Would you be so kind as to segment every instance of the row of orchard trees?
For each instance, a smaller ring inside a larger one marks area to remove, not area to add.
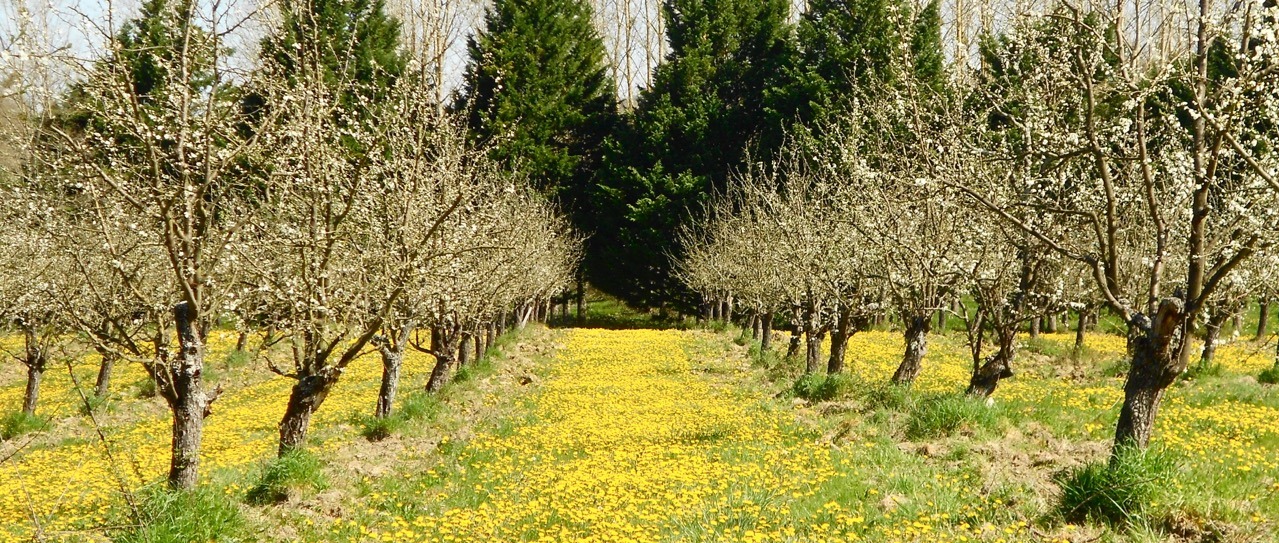
[[[792,355],[806,337],[808,372],[820,370],[820,343],[830,334],[829,372],[842,371],[847,337],[884,313],[899,317],[907,346],[893,383],[910,384],[919,373],[934,315],[947,310],[965,317],[974,365],[968,393],[988,396],[1012,372],[1016,333],[1034,319],[1072,309],[1085,315],[1106,310],[1126,322],[1131,365],[1115,438],[1116,446],[1146,446],[1164,390],[1188,367],[1193,336],[1206,335],[1208,357],[1220,326],[1250,297],[1271,295],[1275,286],[1275,226],[1279,217],[1279,153],[1274,152],[1279,116],[1279,9],[1273,1],[1230,3],[1203,0],[1190,4],[1083,6],[1064,1],[1017,20],[1003,34],[984,38],[979,70],[955,69],[944,89],[909,74],[859,92],[832,123],[797,131],[777,157],[744,168],[707,209],[704,222],[683,235],[690,249],[680,268],[684,281],[717,307],[730,298],[767,324],[788,317],[795,330]],[[896,61],[909,67],[914,59],[902,54]]]
[[[140,16],[109,37],[101,57],[69,65],[77,79],[70,93],[41,103],[37,84],[29,88],[27,113],[9,134],[20,154],[4,181],[0,309],[25,339],[20,358],[30,373],[25,410],[34,412],[41,378],[59,344],[77,336],[103,355],[99,392],[105,392],[112,362],[126,361],[144,366],[174,414],[170,484],[187,489],[197,482],[201,430],[223,388],[206,383],[203,372],[209,331],[234,323],[266,358],[271,371],[295,381],[279,426],[279,454],[304,445],[309,422],[350,364],[365,352],[380,351],[385,372],[375,414],[390,415],[405,351],[412,348],[437,357],[427,389],[438,390],[458,362],[483,349],[507,324],[525,324],[571,281],[580,243],[555,208],[470,141],[464,127],[437,107],[421,63],[398,53],[392,19],[377,16],[379,4],[353,15],[353,28],[326,28],[321,16],[330,3],[303,1],[262,6],[276,16],[256,66],[238,71],[229,55],[226,36],[244,23],[225,7],[183,0],[149,0]],[[369,41],[391,40],[380,56]]]

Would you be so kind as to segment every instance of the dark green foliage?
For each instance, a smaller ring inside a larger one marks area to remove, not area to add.
[[[222,492],[212,487],[202,487],[189,491],[174,491],[159,489],[148,492],[143,500],[141,525],[117,536],[113,539],[122,543],[172,543],[245,541],[248,537],[245,520],[237,505]]]
[[[246,501],[251,504],[262,505],[281,502],[287,500],[291,492],[301,490],[321,490],[327,487],[327,482],[322,470],[321,462],[315,455],[302,449],[293,449],[283,455],[268,462],[265,467],[258,481],[246,494]]]
[[[181,74],[169,73],[169,69],[177,64],[173,60],[185,57],[195,61],[188,67],[195,76],[190,79],[194,91],[206,90],[212,83],[216,51],[211,48],[201,48],[201,42],[208,39],[207,33],[185,16],[187,11],[200,8],[191,0],[147,0],[142,6],[138,16],[124,24],[117,37],[119,49],[114,58],[107,60],[109,64],[119,64],[129,71],[134,92],[142,104],[150,103],[159,91],[171,82],[181,78]],[[200,54],[187,55],[183,48]]]
[[[588,196],[600,163],[601,144],[616,123],[616,88],[608,74],[604,44],[593,26],[590,5],[582,0],[498,0],[486,12],[483,28],[467,42],[470,58],[466,74],[466,86],[456,107],[466,112],[474,138],[493,145],[492,157],[528,176],[533,185],[566,209],[580,230],[593,231],[592,206]]]
[[[945,394],[920,398],[913,407],[906,428],[906,436],[913,440],[950,436],[959,431],[972,431],[993,429],[999,424],[999,417],[996,409],[987,405],[983,399],[971,397],[963,394]]]
[[[1265,384],[1279,384],[1279,365],[1263,371],[1259,374],[1258,379],[1259,382]]]
[[[798,397],[813,401],[829,401],[837,398],[847,393],[851,387],[851,379],[842,373],[832,375],[817,373],[805,375],[799,378],[792,387],[792,392]]]
[[[347,109],[358,111],[357,101],[361,98],[375,100],[384,94],[405,71],[406,60],[400,49],[400,23],[386,13],[385,0],[287,0],[282,11],[283,20],[278,33],[263,40],[261,57],[269,60],[287,78],[295,78],[302,70],[300,56],[317,59],[325,81],[334,87],[347,81],[360,82],[358,87],[345,89],[342,103]]]
[[[607,161],[596,199],[600,204],[599,234],[590,239],[587,269],[594,284],[640,308],[690,307],[694,301],[672,275],[673,260],[682,253],[674,235],[713,191],[722,190],[733,171],[739,169],[752,147],[761,158],[777,143],[784,127],[771,104],[793,50],[791,25],[787,22],[789,6],[785,0],[666,0],[663,7],[671,50],[639,98],[638,107],[606,145]]]
[[[1140,450],[1133,448],[1120,449],[1108,462],[1094,462],[1059,474],[1056,479],[1062,490],[1059,510],[1068,521],[1101,520],[1116,523],[1129,523],[1137,519],[1157,497],[1173,475],[1175,465],[1165,453],[1157,449]]]
[[[0,439],[9,440],[33,432],[46,430],[49,426],[49,422],[47,418],[36,415],[30,415],[21,411],[10,414],[0,419]]]

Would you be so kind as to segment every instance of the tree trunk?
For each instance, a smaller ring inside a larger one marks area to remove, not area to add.
[[[853,333],[852,326],[852,309],[841,303],[836,324],[831,333],[831,345],[827,371],[828,374],[836,374],[842,372],[845,361],[847,342]]]
[[[1080,310],[1078,314],[1078,320],[1077,320],[1074,349],[1077,352],[1081,351],[1085,345],[1086,332],[1089,320],[1088,312],[1085,310]]]
[[[235,350],[242,352],[246,350],[248,337],[248,331],[241,331],[238,335]]]
[[[811,374],[815,373],[820,370],[821,356],[821,349],[825,334],[825,329],[811,329],[806,332],[806,359],[805,374]]]
[[[580,269],[577,276],[576,309],[576,321],[579,326],[583,325],[585,321],[585,315],[584,311],[585,303],[585,273],[584,269]]]
[[[927,345],[927,336],[931,322],[930,315],[917,315],[905,318],[906,326],[904,332],[906,347],[902,361],[893,376],[891,382],[898,385],[912,385],[922,369],[922,360],[926,353]]]
[[[1185,369],[1184,357],[1179,355],[1184,339],[1181,335],[1182,322],[1185,318],[1183,301],[1169,298],[1162,301],[1153,321],[1144,315],[1137,314],[1130,323],[1129,349],[1133,356],[1124,390],[1125,396],[1116,428],[1114,448],[1115,454],[1123,447],[1133,446],[1144,449],[1148,443],[1163,393]]]
[[[948,318],[947,312],[944,310],[937,310],[937,330],[944,332],[947,330]]]
[[[472,349],[470,342],[472,334],[468,332],[465,332],[461,334],[458,344],[457,355],[457,361],[458,367],[469,366],[472,361],[471,352],[472,354]]]
[[[1000,380],[1012,377],[1011,364],[1015,355],[1016,326],[1008,326],[998,331],[999,350],[988,358],[985,363],[974,368],[967,394],[974,396],[985,398],[993,394]]]
[[[27,378],[23,401],[22,412],[29,416],[34,416],[39,398],[40,386],[44,369],[44,364],[37,361],[27,361]]]
[[[114,363],[117,358],[115,354],[104,350],[101,354],[101,360],[98,374],[96,378],[94,395],[98,398],[104,398],[107,394],[109,390],[109,385]]]
[[[750,319],[751,328],[752,340],[757,340],[760,338],[761,330],[761,320],[758,312],[755,312]]]
[[[1215,358],[1215,353],[1219,342],[1220,332],[1225,322],[1229,316],[1227,312],[1218,308],[1210,316],[1205,328],[1205,335],[1200,357],[1199,366],[1200,370],[1209,368],[1212,364]]]
[[[1056,313],[1050,312],[1044,318],[1044,324],[1045,332],[1050,333],[1057,333],[1057,317]]]
[[[437,328],[432,330],[432,343],[431,350],[436,359],[436,363],[428,380],[425,390],[432,393],[439,391],[447,381],[449,370],[453,363],[452,358],[456,350],[452,345],[451,333]]]
[[[404,344],[400,343],[395,346],[384,346],[380,348],[383,370],[375,411],[375,418],[386,418],[392,413],[394,401],[397,393],[400,374],[404,356]]]
[[[472,336],[473,360],[478,363],[483,357],[485,350],[483,344],[483,334],[478,329]]]
[[[496,324],[490,322],[486,327],[484,341],[484,349],[486,352],[491,349],[495,341],[496,331]]]
[[[1036,338],[1040,335],[1041,327],[1041,319],[1038,317],[1031,319],[1030,324],[1029,336],[1032,338]]]
[[[168,480],[170,487],[184,490],[194,488],[198,481],[199,457],[204,419],[210,414],[212,404],[220,392],[216,390],[212,396],[206,395],[202,389],[202,372],[204,357],[203,333],[199,328],[196,310],[186,302],[180,302],[174,306],[175,323],[179,344],[179,352],[176,367],[166,364],[156,368],[166,373],[152,375],[157,381],[157,387],[169,404],[173,414],[170,470]]]
[[[1256,340],[1260,340],[1267,336],[1269,319],[1270,300],[1265,297],[1260,298],[1259,317],[1256,335]]]
[[[761,351],[765,352],[771,349],[771,340],[773,320],[773,312],[765,312],[762,318],[761,340]]]
[[[791,335],[790,340],[786,354],[786,358],[791,358],[798,355],[802,339],[803,331],[803,327],[799,313],[801,308],[796,306],[793,313]]]
[[[803,325],[806,342],[805,374],[815,373],[820,369],[821,355],[821,345],[824,339],[825,331],[820,322],[820,309],[816,302],[811,299],[804,306]]]
[[[325,374],[304,376],[296,382],[292,388],[284,416],[279,427],[280,438],[278,455],[283,456],[290,451],[299,448],[304,444],[312,415],[322,404],[337,378],[336,373],[331,377]]]

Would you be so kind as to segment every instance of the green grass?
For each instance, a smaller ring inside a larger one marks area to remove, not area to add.
[[[972,397],[966,394],[944,394],[921,398],[913,404],[906,427],[906,435],[908,439],[919,440],[949,436],[959,432],[969,432],[973,433],[995,429],[1001,420],[997,408],[986,405],[985,399]]]
[[[202,542],[239,542],[253,539],[247,532],[247,523],[238,506],[223,492],[213,487],[201,487],[191,491],[172,491],[165,489],[154,489],[144,493],[140,508],[141,526],[119,533],[113,540],[123,543],[179,543]]]
[[[352,421],[360,430],[361,435],[371,441],[379,441],[385,439],[391,435],[399,433],[412,421],[429,421],[434,419],[441,410],[442,404],[438,396],[419,390],[415,390],[402,397],[399,404],[388,417],[381,418],[361,413],[354,416]]]
[[[797,397],[812,401],[828,401],[838,398],[847,394],[851,388],[852,382],[847,375],[839,374],[830,375],[823,373],[814,373],[805,375],[796,380],[792,386],[792,393]]]
[[[1175,465],[1167,454],[1154,448],[1143,451],[1132,449],[1122,449],[1109,461],[1094,462],[1060,473],[1056,479],[1061,488],[1061,496],[1058,508],[1063,517],[1070,522],[1103,521],[1118,524],[1132,524],[1139,520],[1159,497],[1174,474]]]
[[[10,440],[23,435],[34,432],[43,431],[49,428],[49,422],[48,418],[37,415],[30,415],[19,411],[9,414],[0,420],[0,439],[5,440]]]
[[[248,503],[255,505],[266,505],[286,501],[293,495],[298,493],[322,490],[327,487],[327,480],[323,472],[321,460],[312,453],[303,449],[296,449],[266,463],[256,483],[247,493],[245,498]]]
[[[1279,364],[1278,366],[1262,371],[1258,376],[1258,380],[1260,383],[1272,385],[1279,384]]]

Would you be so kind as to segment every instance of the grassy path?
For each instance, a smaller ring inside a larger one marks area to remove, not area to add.
[[[859,457],[822,444],[819,434],[796,427],[793,411],[729,382],[744,377],[742,362],[724,358],[723,340],[689,332],[573,330],[567,333],[541,394],[531,399],[527,421],[476,438],[456,452],[455,460],[407,484],[401,483],[369,495],[378,504],[361,519],[339,523],[331,537],[359,541],[579,541],[583,542],[716,541],[848,541],[874,534],[923,541],[952,539],[931,533],[936,522],[953,518],[921,512],[920,508],[953,507],[955,525],[962,520],[961,510],[979,514],[955,488],[937,489],[938,503],[907,507],[877,507],[876,477],[857,472]],[[867,453],[897,455],[897,448],[869,445]]]

